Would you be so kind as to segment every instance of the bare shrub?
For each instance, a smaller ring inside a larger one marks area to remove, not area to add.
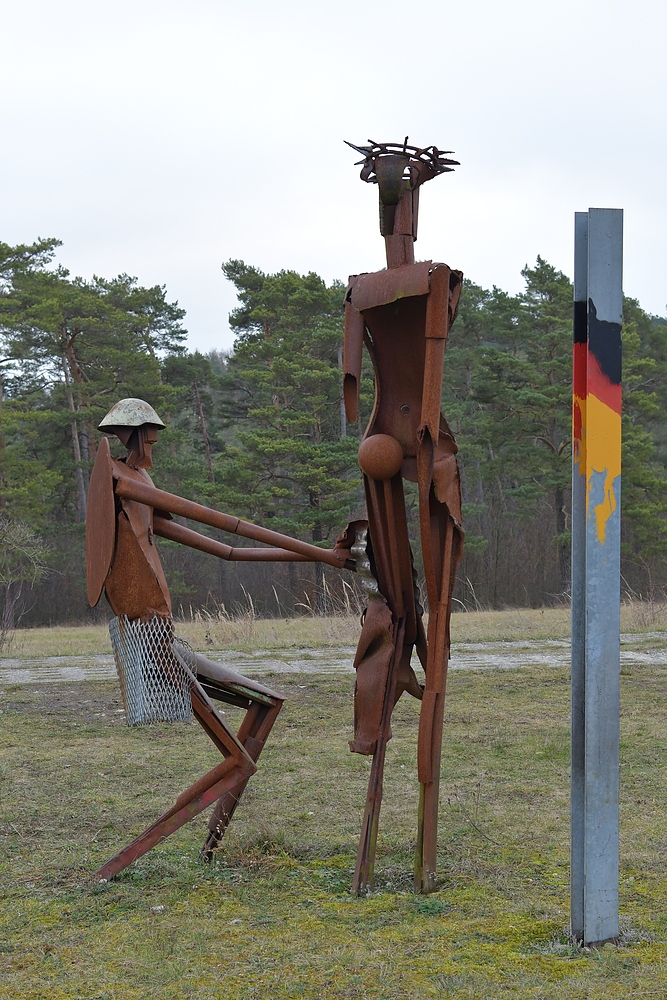
[[[0,650],[5,649],[11,644],[13,633],[26,611],[25,601],[27,594],[35,583],[44,577],[47,570],[46,559],[48,551],[36,533],[21,520],[12,518],[5,514],[0,514]]]

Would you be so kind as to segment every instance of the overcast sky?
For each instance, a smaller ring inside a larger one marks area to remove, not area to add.
[[[377,227],[377,189],[360,182],[354,154],[342,141],[410,141],[454,150],[462,166],[422,189],[417,259],[441,259],[481,284],[519,291],[521,268],[539,254],[571,276],[573,212],[591,207],[625,208],[625,291],[652,313],[667,312],[666,73],[667,5],[656,0],[560,0],[358,1],[113,0],[3,0],[0,21],[0,62],[3,84],[0,172],[0,240],[12,244],[54,235],[65,243],[58,259],[76,275],[135,274],[143,285],[159,283],[185,308],[192,349],[227,349],[232,341],[226,318],[236,298],[219,267],[232,256],[270,272],[282,269],[314,270],[328,280],[383,267],[383,244]]]

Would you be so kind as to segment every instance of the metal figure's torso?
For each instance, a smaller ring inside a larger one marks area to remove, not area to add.
[[[116,498],[116,548],[111,569],[105,583],[105,594],[115,615],[125,615],[130,619],[151,617],[156,614],[163,616],[171,614],[171,602],[168,587],[154,541],[153,530],[153,508],[135,501]],[[113,479],[122,477],[152,483],[147,473],[116,462],[112,458],[112,468],[122,465]]]
[[[153,508],[149,505],[117,496],[114,491],[116,482],[121,479],[152,485],[152,481],[145,470],[136,469],[111,457],[107,438],[100,442],[90,485],[87,525],[87,575],[89,601],[95,606],[103,590],[115,615],[125,615],[131,619],[171,615],[171,602],[168,587],[153,537]]]
[[[375,371],[376,399],[373,413],[365,434],[382,433],[396,438],[402,446],[406,465],[401,471],[406,478],[416,479],[416,471],[411,469],[409,459],[416,459],[418,444],[418,434],[421,418],[425,347],[423,332],[426,308],[426,296],[418,296],[364,310],[363,315],[372,342],[367,343]]]

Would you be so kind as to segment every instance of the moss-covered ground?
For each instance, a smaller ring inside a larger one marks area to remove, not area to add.
[[[0,720],[0,998],[8,1000],[261,1000],[289,998],[523,998],[560,1000],[667,996],[667,774],[664,667],[643,665],[623,670],[621,900],[623,931],[619,945],[587,952],[568,939],[568,675],[559,669],[453,673],[450,678],[444,743],[438,891],[427,898],[413,895],[411,874],[417,795],[415,767],[417,703],[407,699],[398,704],[388,758],[374,894],[362,899],[348,894],[370,763],[346,749],[352,725],[351,677],[284,675],[271,680],[288,698],[218,859],[207,867],[197,860],[207,821],[200,816],[109,883],[101,883],[90,874],[161,812],[187,784],[217,760],[215,751],[195,724],[127,729],[116,687],[108,683],[46,684],[4,690]]]

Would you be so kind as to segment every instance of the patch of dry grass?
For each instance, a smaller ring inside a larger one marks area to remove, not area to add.
[[[508,609],[500,611],[484,611],[453,614],[451,628],[453,642],[493,642],[527,640],[565,639],[570,637],[570,607],[537,609]]]
[[[359,619],[357,615],[309,616],[281,619],[260,619],[249,610],[235,615],[198,613],[193,620],[178,621],[177,632],[197,650],[229,649],[242,651],[355,646],[359,635]],[[529,640],[568,639],[570,634],[570,609],[564,607],[546,609],[509,609],[501,611],[460,612],[452,615],[452,637],[454,642],[495,642]],[[15,634],[10,655],[24,657],[111,654],[107,625],[81,625],[18,630]],[[667,629],[667,605],[630,602],[621,606],[622,631],[637,633]]]
[[[375,894],[360,900],[348,895],[369,767],[368,759],[347,752],[352,723],[351,677],[286,675],[270,679],[288,698],[216,864],[203,867],[196,859],[207,821],[201,816],[108,884],[100,885],[88,874],[136,834],[217,758],[211,745],[193,724],[130,729],[123,725],[118,690],[111,684],[36,685],[4,691],[1,736],[0,864],[0,997],[13,1000],[146,1000],[258,1000],[287,998],[377,1000],[436,997],[571,1000],[664,996],[667,917],[664,804],[667,794],[667,746],[662,705],[667,669],[644,665],[623,669],[621,906],[625,925],[622,946],[588,953],[568,940],[568,763],[569,681],[564,668],[451,674],[444,741],[438,893],[424,899],[410,891],[417,794],[415,764],[418,703],[406,698],[398,704],[388,756]]]
[[[83,625],[40,627],[17,630],[13,635],[9,648],[3,651],[2,656],[34,658],[42,656],[112,654],[108,628],[106,624],[100,625]]]
[[[264,649],[315,648],[356,645],[360,630],[358,616],[307,617],[280,619],[260,619],[250,615],[227,616],[219,615],[178,621],[176,627],[178,634],[198,650],[217,649],[231,649],[245,651]],[[21,629],[16,632],[8,656],[27,657],[111,654],[108,626],[103,625],[61,626],[46,628]]]

